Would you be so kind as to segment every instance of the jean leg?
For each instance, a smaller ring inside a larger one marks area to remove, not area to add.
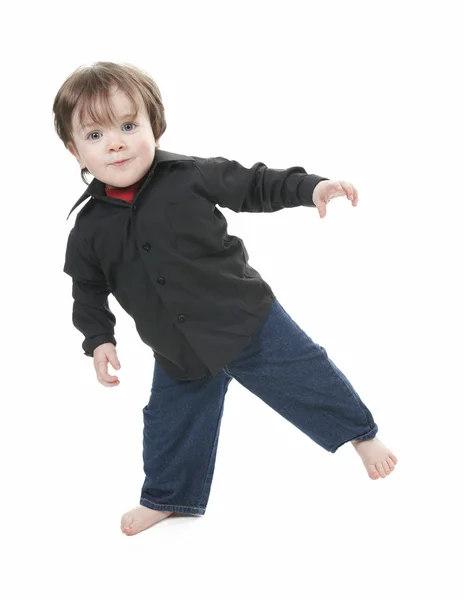
[[[333,453],[343,444],[352,440],[364,440],[374,438],[378,430],[371,413],[348,380],[328,356],[326,350],[314,342],[293,320],[276,299],[268,316],[259,332],[241,354],[227,365],[224,371],[253,393],[323,448]]]
[[[197,380],[186,381],[172,378],[155,362],[153,382],[149,403],[143,409],[144,428],[143,435],[143,455],[145,478],[141,493],[140,504],[156,510],[175,512],[198,516],[204,515],[211,487],[216,457],[220,427],[224,408],[224,400],[231,378],[222,371],[214,377],[209,375]]]

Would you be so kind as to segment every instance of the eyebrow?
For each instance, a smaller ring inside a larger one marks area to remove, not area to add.
[[[128,118],[134,118],[137,114],[137,112],[132,112],[134,113],[127,113],[119,117],[120,121],[121,120]],[[85,129],[98,125],[95,123],[85,123],[87,124],[82,125],[82,130],[86,130]]]

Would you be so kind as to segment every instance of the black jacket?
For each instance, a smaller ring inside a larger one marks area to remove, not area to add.
[[[222,157],[203,158],[178,154],[156,149],[153,163],[138,188],[131,203],[105,195],[105,183],[94,178],[68,215],[90,196],[90,200],[78,213],[67,243],[64,272],[72,277],[73,324],[85,337],[82,346],[85,355],[92,356],[96,347],[109,341],[115,344],[114,329],[116,320],[108,305],[108,295],[112,293],[120,305],[134,320],[140,339],[152,348],[155,359],[170,376],[183,380],[198,379],[208,374],[215,375],[248,345],[268,315],[275,296],[272,290],[257,271],[248,264],[248,254],[241,238],[227,234],[227,220],[215,205],[238,212],[273,212],[297,206],[313,206],[312,195],[315,185],[326,178],[307,174],[303,168],[271,169],[259,161],[249,168]]]

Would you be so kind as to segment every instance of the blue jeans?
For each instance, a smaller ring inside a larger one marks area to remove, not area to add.
[[[197,380],[179,380],[171,378],[155,361],[154,375],[149,403],[144,408],[143,454],[145,478],[139,503],[152,509],[201,516],[205,513],[213,476],[225,396],[232,377],[258,397],[324,449],[333,453],[343,444],[352,440],[365,440],[375,438],[378,429],[369,410],[363,403],[347,379],[331,360],[324,348],[314,342],[293,320],[275,298],[269,314],[259,331],[242,353],[229,363],[215,376],[209,375]]]

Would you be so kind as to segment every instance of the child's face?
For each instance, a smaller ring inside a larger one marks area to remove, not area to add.
[[[140,180],[148,171],[153,161],[156,149],[160,143],[155,141],[148,115],[142,103],[142,111],[132,118],[124,115],[131,113],[131,102],[125,93],[113,87],[109,99],[113,111],[118,118],[116,124],[107,124],[103,126],[94,124],[82,128],[77,120],[77,111],[74,111],[72,126],[75,145],[69,144],[68,149],[77,159],[81,169],[87,168],[92,175],[110,187],[127,187]],[[112,164],[123,159],[130,159],[120,166]]]

